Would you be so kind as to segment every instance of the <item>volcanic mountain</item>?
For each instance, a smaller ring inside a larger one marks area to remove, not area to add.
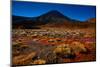
[[[70,18],[69,18],[65,16],[61,13],[55,10],[51,11],[36,18],[41,22],[59,22],[70,21]]]
[[[50,11],[37,17],[29,17],[15,16],[13,14],[12,18],[12,22],[14,30],[16,28],[20,28],[31,29],[29,28],[35,29],[33,28],[37,29],[40,29],[41,24],[42,26],[53,27],[79,27],[77,26],[82,27],[87,26],[90,24],[85,22],[83,24],[83,22],[71,19],[70,18],[55,10],[51,11]]]

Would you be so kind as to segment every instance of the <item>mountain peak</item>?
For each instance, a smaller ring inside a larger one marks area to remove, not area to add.
[[[60,17],[64,18],[65,16],[60,12],[56,10],[51,10],[53,11],[49,11],[47,14],[47,15],[56,17]]]
[[[57,10],[54,10],[50,11],[38,17],[39,21],[48,22],[62,22],[68,20],[69,20],[71,19],[67,17],[58,11]]]
[[[60,12],[56,10],[52,10],[52,11],[47,12],[50,13],[57,13],[60,14],[58,13],[62,14]]]

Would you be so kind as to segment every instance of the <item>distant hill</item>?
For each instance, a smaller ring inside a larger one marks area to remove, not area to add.
[[[17,16],[13,15],[12,18],[13,23],[21,22],[22,21],[30,19],[29,17]]]
[[[88,20],[87,21],[87,22],[96,23],[96,18],[92,18]]]
[[[95,19],[90,19],[87,21],[83,22],[76,20],[74,20],[70,18],[55,10],[51,11],[50,11],[40,16],[36,17],[29,17],[31,18],[27,17],[17,16],[12,16],[12,23],[13,27],[12,25],[13,29],[21,28],[22,29],[40,29],[41,27],[41,25],[48,27],[63,27],[68,28],[77,27],[81,28],[94,27],[95,25],[95,23],[88,23],[91,22],[95,22]]]

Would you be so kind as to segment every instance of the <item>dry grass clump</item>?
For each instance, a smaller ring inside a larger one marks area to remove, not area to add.
[[[70,44],[62,44],[58,46],[53,50],[55,51],[52,51],[58,55],[56,56],[59,56],[63,58],[74,58],[75,56],[75,55],[69,45]]]
[[[78,53],[83,52],[83,53],[87,52],[87,50],[84,44],[80,42],[76,41],[75,41],[71,43],[71,48],[73,49],[74,53]]]
[[[36,56],[36,53],[34,52],[32,52],[27,55],[21,55],[14,57],[12,61],[14,65],[24,65],[29,64],[32,59],[32,58]]]
[[[33,61],[32,65],[33,64],[45,64],[46,62],[46,61],[42,59],[40,59]]]

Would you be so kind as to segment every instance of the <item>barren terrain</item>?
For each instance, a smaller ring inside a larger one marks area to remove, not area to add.
[[[95,61],[96,59],[96,41],[95,28],[85,28],[81,29],[69,28],[71,29],[67,28],[53,28],[43,27],[40,29],[13,29],[12,32],[12,50],[13,56],[12,54],[13,58],[12,59],[13,65],[29,65],[34,64],[32,65],[41,64],[46,64],[59,63],[76,62],[91,61]]]

